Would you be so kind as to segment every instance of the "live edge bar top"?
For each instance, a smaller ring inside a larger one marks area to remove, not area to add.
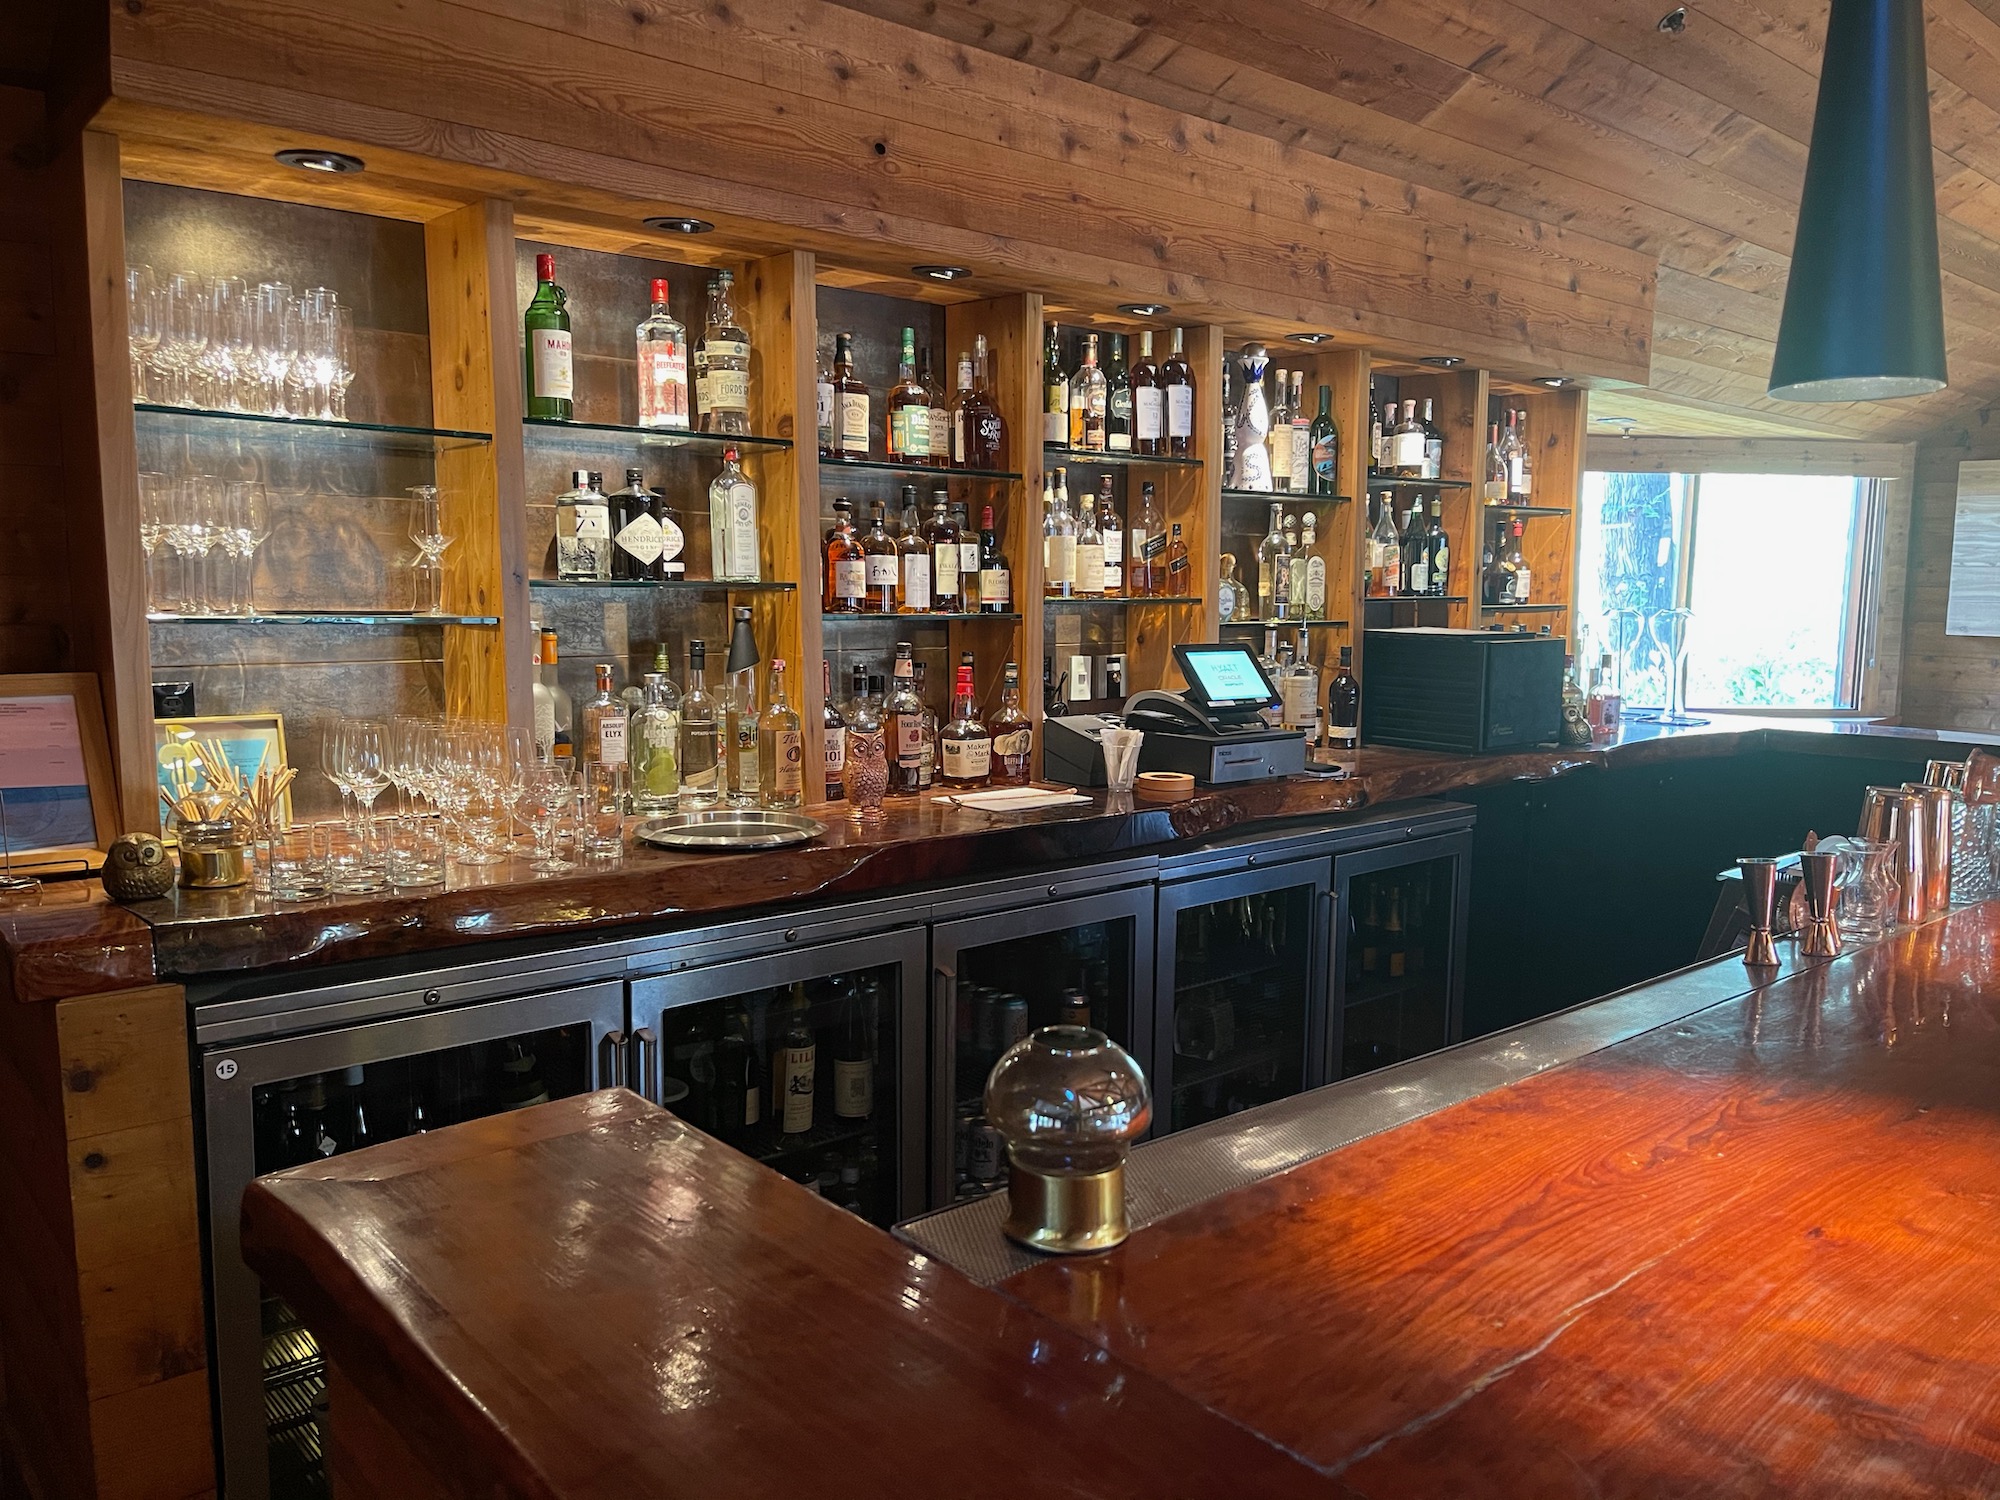
[[[1508,1032],[1218,1123],[1247,1159],[1264,1150],[1272,1111],[1363,1111],[1469,1055],[1496,1075],[1458,1100],[1168,1215],[1103,1256],[1043,1261],[986,1289],[624,1093],[563,1101],[258,1179],[245,1198],[245,1256],[319,1334],[333,1364],[331,1465],[339,1474],[348,1435],[390,1430],[453,1483],[436,1492],[593,1500],[636,1493],[920,1497],[1567,1497],[1992,1495],[2000,1490],[2000,1240],[1992,1226],[2000,1192],[2000,903],[1987,903],[1755,987],[1733,957]],[[1538,1065],[1552,1035],[1567,1057]]]
[[[886,804],[883,822],[865,829],[846,819],[844,803],[817,810],[829,832],[811,844],[757,853],[681,855],[639,846],[617,864],[539,878],[520,860],[484,869],[454,865],[448,886],[280,905],[249,890],[182,892],[123,908],[104,899],[95,886],[47,886],[36,904],[0,907],[0,968],[18,1001],[130,988],[159,978],[211,977],[446,950],[470,944],[695,920],[806,902],[834,900],[1151,849],[1261,822],[1345,813],[1507,780],[1549,778],[1593,766],[1636,766],[1779,747],[1866,755],[1930,744],[1959,759],[1978,737],[1849,721],[1719,719],[1681,730],[1632,723],[1608,746],[1470,756],[1367,747],[1349,779],[1301,777],[1209,791],[1176,806],[1115,805],[1100,791],[1089,805],[1019,815],[979,812],[935,800]]]

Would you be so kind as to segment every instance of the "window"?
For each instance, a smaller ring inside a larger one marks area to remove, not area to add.
[[[1623,664],[1626,703],[1664,704],[1671,661],[1656,636],[1655,617],[1675,608],[1690,610],[1685,660],[1687,706],[1712,711],[1857,709],[1874,605],[1880,503],[1875,480],[1849,477],[1718,473],[1698,474],[1587,472],[1579,521],[1579,615],[1592,653],[1609,649]]]

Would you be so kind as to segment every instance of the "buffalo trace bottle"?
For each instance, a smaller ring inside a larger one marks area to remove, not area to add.
[[[997,784],[1008,785],[1026,784],[1031,778],[1032,740],[1032,724],[1022,708],[1018,664],[1009,661],[1005,668],[999,706],[989,717],[988,726],[991,736],[992,781]]]
[[[940,766],[939,779],[944,785],[955,788],[984,786],[991,777],[992,736],[980,718],[975,699],[973,653],[965,652],[961,656],[956,676],[951,719],[939,731]]]
[[[573,416],[574,381],[571,325],[563,289],[556,283],[553,254],[536,254],[537,287],[523,317],[525,341],[526,415],[532,418],[570,420]]]

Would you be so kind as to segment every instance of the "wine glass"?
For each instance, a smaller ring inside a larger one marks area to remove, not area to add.
[[[508,814],[505,804],[502,745],[498,733],[486,726],[469,726],[452,732],[451,760],[461,802],[460,819],[465,833],[465,848],[460,861],[474,866],[500,863],[504,856],[495,849]]]
[[[1627,605],[1606,612],[1607,642],[1612,651],[1616,686],[1621,698],[1629,698],[1631,690],[1628,681],[1631,653],[1645,633],[1645,621],[1640,611]],[[1626,708],[1621,711],[1621,717],[1630,720],[1652,720],[1657,716],[1653,711],[1636,711]]]
[[[1688,717],[1685,712],[1686,680],[1685,661],[1689,646],[1689,630],[1693,616],[1688,609],[1675,608],[1656,612],[1650,623],[1651,638],[1666,663],[1668,674],[1668,705],[1658,722],[1664,726],[1689,727],[1708,723],[1706,719]]]
[[[524,775],[516,805],[534,835],[535,857],[530,868],[538,873],[555,874],[574,868],[574,862],[558,856],[556,844],[556,829],[577,794],[570,776],[570,768],[566,763],[537,761]]]
[[[350,810],[355,795],[348,779],[343,739],[347,723],[336,717],[329,716],[321,719],[320,764],[322,773],[341,793],[343,822],[352,823],[354,815]]]
[[[256,288],[253,307],[253,338],[257,391],[257,409],[268,415],[286,417],[286,381],[298,353],[299,311],[290,285],[282,282],[264,282]]]
[[[179,482],[164,474],[148,471],[138,475],[141,506],[140,534],[147,561],[147,614],[152,617],[167,617],[180,612],[173,579],[175,494]]]
[[[335,309],[339,305],[337,295],[331,288],[317,287],[308,290],[302,299],[302,361],[308,406],[304,414],[319,419],[329,419],[333,415],[332,388],[337,372],[337,339]]]
[[[131,385],[134,402],[149,401],[148,372],[161,340],[158,286],[153,269],[144,263],[127,266],[126,277],[128,333],[131,365]]]
[[[441,533],[441,521],[437,487],[433,485],[417,485],[408,490],[413,502],[410,535],[418,550],[418,556],[413,566],[414,612],[418,614],[439,614],[443,607],[443,574],[441,558],[454,539]]]
[[[331,415],[337,420],[347,421],[347,392],[356,377],[354,332],[351,307],[336,304],[332,309],[332,351],[333,365],[329,382],[329,403]]]
[[[194,392],[193,369],[207,341],[207,310],[202,279],[187,272],[172,272],[161,286],[161,339],[157,353],[157,365],[161,378],[161,399],[167,404],[197,406]]]
[[[375,801],[390,784],[388,772],[389,755],[387,729],[380,720],[350,720],[343,726],[341,759],[348,783],[358,804],[359,822],[365,825],[373,821]]]
[[[215,406],[235,411],[252,410],[252,371],[254,356],[254,307],[248,284],[240,277],[218,277],[213,283],[211,300],[213,336],[212,366],[216,388]]]

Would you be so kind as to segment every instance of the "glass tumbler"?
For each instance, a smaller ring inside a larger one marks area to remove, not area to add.
[[[269,892],[276,901],[289,902],[310,901],[326,895],[330,888],[331,846],[329,831],[324,825],[307,824],[280,831],[271,831],[260,843],[259,855],[268,870]]]
[[[400,888],[441,884],[446,876],[442,823],[435,817],[416,815],[400,815],[378,820],[382,828],[390,885]]]
[[[624,820],[629,791],[629,766],[623,762],[611,763],[584,761],[580,788],[585,820],[586,852],[597,859],[614,859],[622,856],[624,845]]]

